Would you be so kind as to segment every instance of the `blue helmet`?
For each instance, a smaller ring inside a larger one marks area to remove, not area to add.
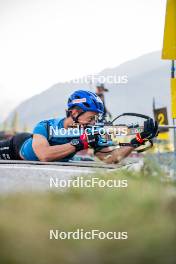
[[[95,93],[88,91],[83,90],[80,90],[76,91],[72,94],[71,95],[68,100],[67,107],[68,105],[68,110],[72,108],[73,107],[77,106],[81,108],[84,112],[89,111],[90,111],[102,114],[104,113],[104,106],[102,101],[99,96],[98,97]]]

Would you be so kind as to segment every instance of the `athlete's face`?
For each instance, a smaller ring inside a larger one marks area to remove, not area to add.
[[[87,125],[89,124],[94,125],[98,116],[97,115],[97,114],[98,113],[89,111],[84,113],[78,118],[79,124],[83,125]],[[76,110],[76,112],[72,114],[74,114],[74,116],[76,116],[82,111]]]
[[[85,112],[84,114],[80,116],[78,120],[79,120],[79,123],[84,125],[85,123],[85,125],[89,124],[93,124],[91,125],[95,124],[97,118],[97,114],[98,113],[94,112],[88,111],[90,112]]]

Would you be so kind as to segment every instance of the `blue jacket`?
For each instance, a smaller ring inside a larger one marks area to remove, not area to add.
[[[70,142],[73,137],[73,136],[68,137],[66,136],[55,136],[53,132],[53,134],[50,133],[50,131],[58,131],[58,129],[64,128],[64,118],[60,118],[58,119],[54,119],[46,120],[39,122],[36,126],[33,131],[33,134],[38,134],[44,136],[48,141],[51,146],[65,144]],[[32,148],[32,142],[33,138],[31,137],[24,142],[20,150],[20,154],[24,157],[25,160],[30,160],[37,161],[39,160]],[[70,154],[70,155],[63,159],[58,160],[60,161],[67,161],[71,159],[75,154],[75,153]]]

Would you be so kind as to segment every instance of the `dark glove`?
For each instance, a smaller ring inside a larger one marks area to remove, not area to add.
[[[152,138],[157,137],[158,133],[158,125],[157,121],[155,121],[151,118],[147,120],[144,123],[144,130],[145,131],[141,132],[141,135],[142,139],[154,139]]]
[[[72,145],[76,148],[76,152],[80,151],[84,149],[88,149],[89,147],[96,148],[98,143],[98,135],[89,135],[85,133],[84,133],[77,139],[72,139],[70,143]]]
[[[91,134],[89,135],[87,135],[87,140],[89,147],[94,148],[95,149],[98,145],[99,135],[97,134],[92,134],[94,135]]]
[[[153,139],[155,137],[157,137],[158,133],[158,123],[151,118],[147,120],[144,123],[144,131],[140,133],[138,133],[136,134],[136,138],[132,139],[131,141],[131,145],[136,148],[140,146],[140,145],[144,145],[146,140],[147,141]]]

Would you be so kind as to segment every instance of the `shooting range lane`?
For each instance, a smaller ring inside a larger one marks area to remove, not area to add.
[[[50,178],[62,180],[66,181],[76,176],[87,175],[95,173],[97,171],[101,171],[105,168],[101,168],[99,163],[98,169],[94,164],[87,164],[87,168],[85,163],[83,163],[81,168],[78,164],[59,163],[33,162],[8,161],[7,161],[0,161],[0,194],[5,193],[23,192],[30,191],[43,191],[52,190],[50,187]],[[107,171],[112,169],[113,167],[107,165]],[[56,188],[53,189],[56,190]]]
[[[94,175],[98,172],[109,172],[123,167],[128,169],[129,167],[139,165],[138,161],[128,162],[122,164],[114,165],[107,165],[103,163],[99,162],[63,162],[48,162],[12,161],[0,161],[0,194],[19,192],[36,191],[45,191],[54,190],[59,191],[65,188],[50,188],[50,178],[55,179],[62,180],[66,181],[73,178],[77,176]]]

